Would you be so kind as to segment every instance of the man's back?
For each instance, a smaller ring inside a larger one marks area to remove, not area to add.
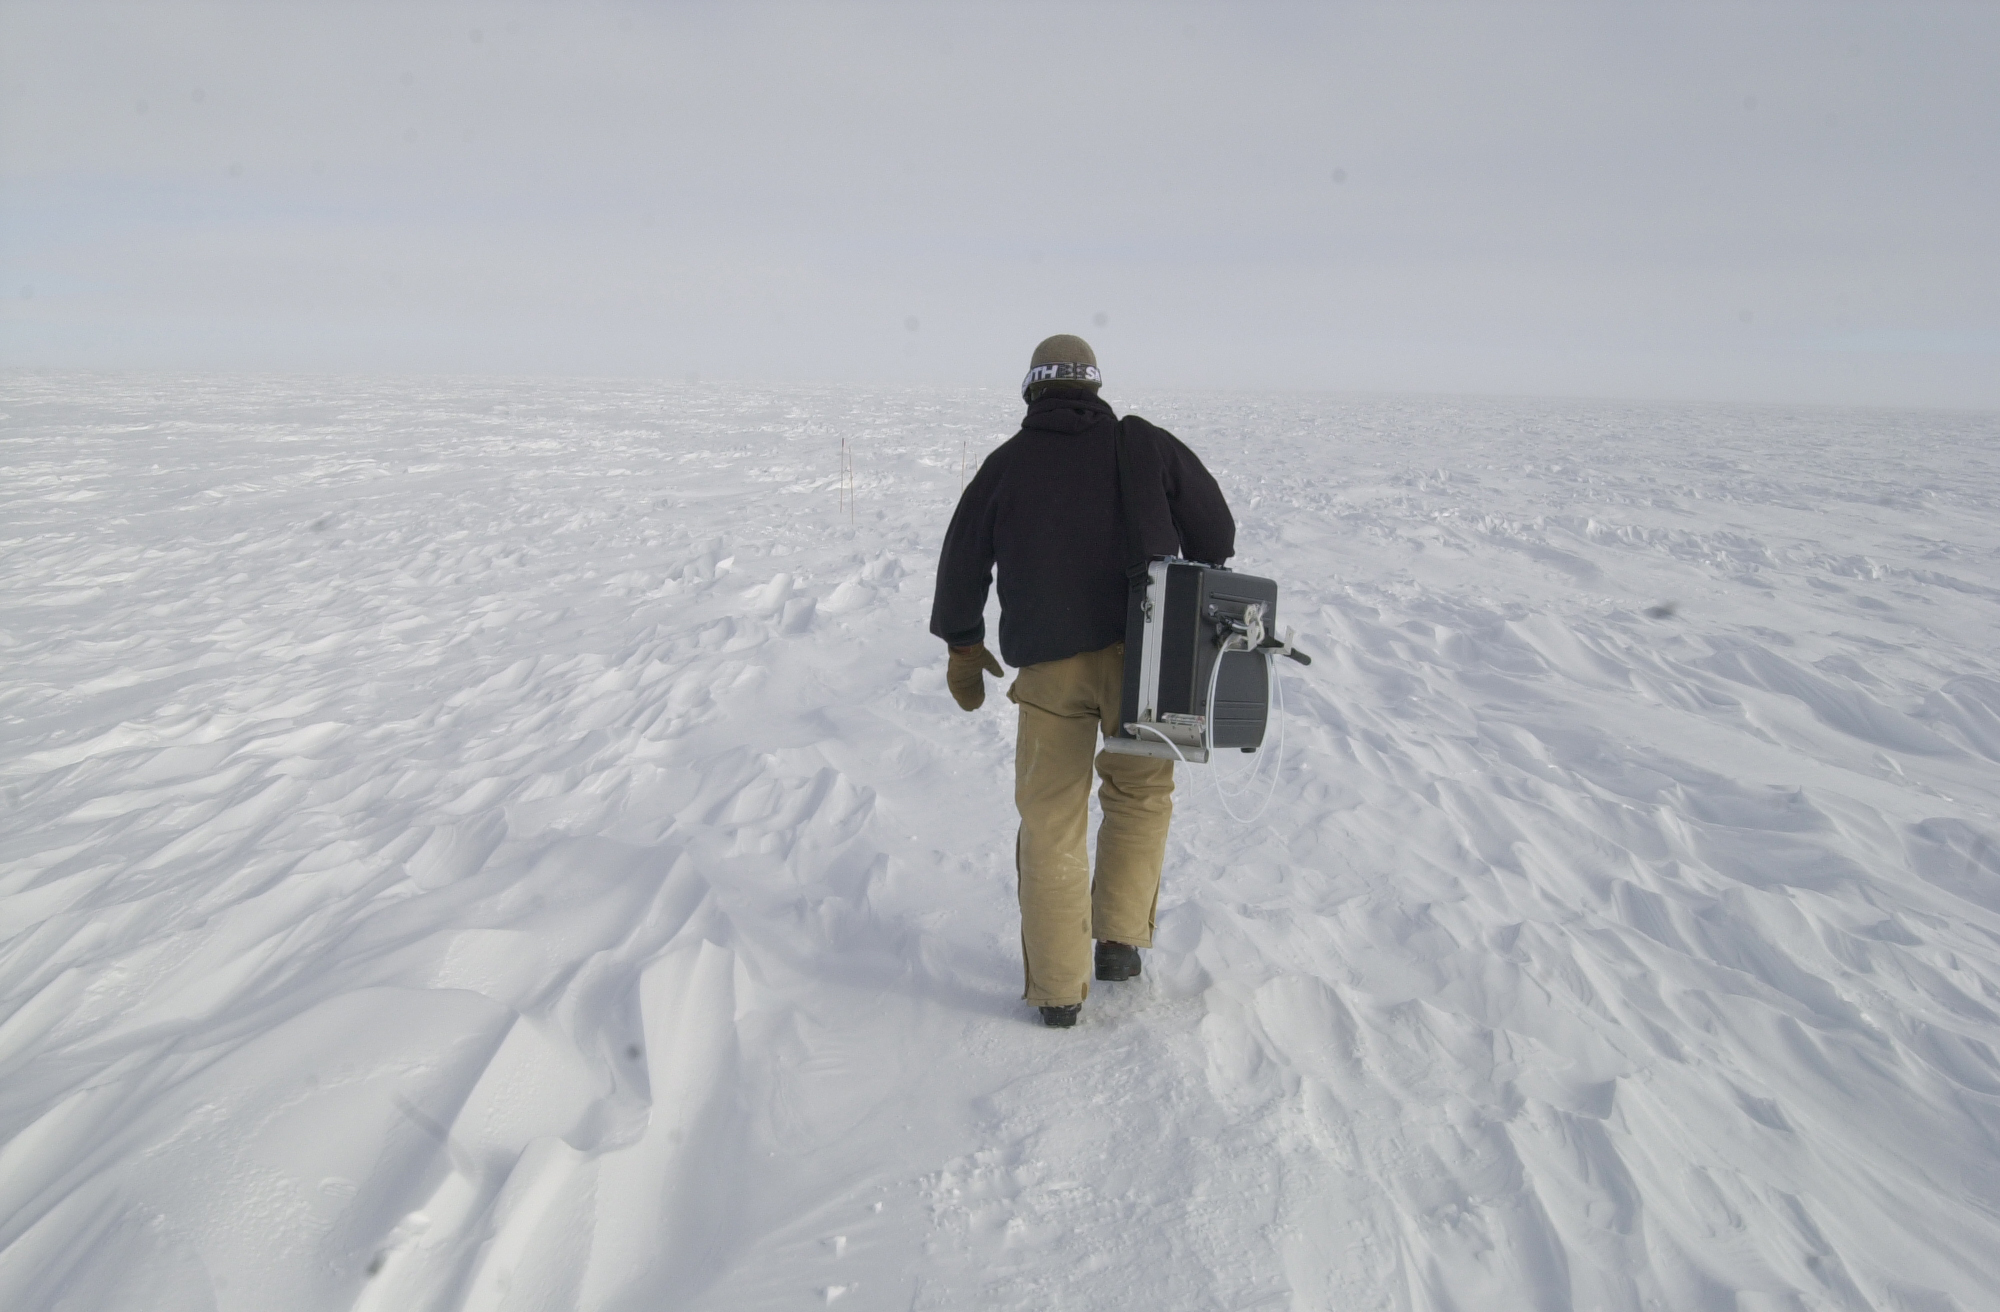
[[[1129,547],[1118,468],[1119,422],[1111,407],[1086,390],[1062,388],[1030,404],[1020,432],[988,457],[962,497],[943,546],[931,631],[957,647],[984,639],[983,612],[991,571],[998,564],[1002,656],[1017,668],[1102,649],[1124,637]],[[1233,553],[1234,522],[1220,491],[1197,457],[1172,435],[1141,420],[1131,420],[1133,473],[1139,488],[1142,540],[1150,554],[1176,554],[1217,564]]]

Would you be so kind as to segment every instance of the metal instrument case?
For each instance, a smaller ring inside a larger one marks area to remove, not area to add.
[[[1260,607],[1264,630],[1276,633],[1277,584],[1271,580],[1170,557],[1152,560],[1145,589],[1132,591],[1128,605],[1121,734],[1105,738],[1106,750],[1199,762],[1207,760],[1207,747],[1253,751],[1262,743],[1269,715],[1268,656],[1260,651],[1222,651],[1219,639],[1230,623],[1242,623],[1251,607]],[[1215,679],[1215,705],[1206,705],[1216,660],[1224,662]],[[1146,724],[1151,732],[1133,732],[1133,724]],[[1155,735],[1172,739],[1172,747]]]

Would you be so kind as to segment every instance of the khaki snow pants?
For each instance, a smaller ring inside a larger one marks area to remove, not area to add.
[[[1016,800],[1021,819],[1017,840],[1017,880],[1021,914],[1026,1000],[1033,1005],[1070,1005],[1086,999],[1093,965],[1092,938],[1150,947],[1172,803],[1173,761],[1096,751],[1099,731],[1118,732],[1125,644],[1110,648],[1022,668],[1007,695],[1019,708],[1016,766]],[[1093,754],[1102,813],[1094,881],[1087,857],[1088,807]]]

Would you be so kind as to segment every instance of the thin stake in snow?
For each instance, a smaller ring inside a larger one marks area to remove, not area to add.
[[[963,494],[966,478],[969,454],[969,438],[962,441],[961,477],[960,494]]]
[[[851,454],[847,439],[843,436],[840,447],[839,500],[839,509],[849,514],[851,524],[853,521],[852,466]]]

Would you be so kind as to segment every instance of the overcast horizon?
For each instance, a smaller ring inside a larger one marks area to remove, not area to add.
[[[1151,389],[1412,392],[2000,408],[2000,185],[1992,166],[2000,106],[2000,7],[1977,5],[1490,6],[1174,5],[61,5],[16,1],[0,11],[0,364],[10,368],[577,375],[1013,386],[1041,335],[1077,331],[1096,344],[1111,393]]]

